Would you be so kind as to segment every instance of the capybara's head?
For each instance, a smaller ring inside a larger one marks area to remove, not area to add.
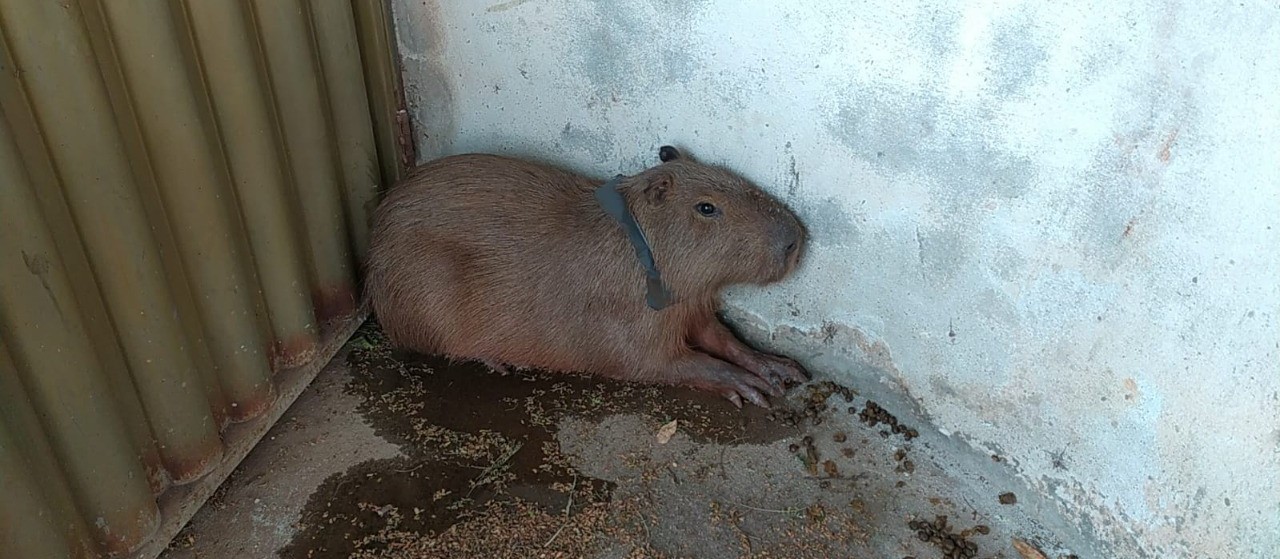
[[[675,293],[676,298],[710,295],[728,285],[750,283],[763,285],[781,280],[795,268],[804,248],[806,235],[803,225],[788,208],[748,181],[725,169],[693,161],[671,146],[664,146],[658,151],[661,163],[629,178],[626,188],[630,190],[631,209],[651,245],[664,281]]]

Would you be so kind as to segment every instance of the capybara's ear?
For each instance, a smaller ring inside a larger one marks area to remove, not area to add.
[[[674,176],[670,173],[663,171],[651,172],[643,191],[646,199],[653,205],[658,205],[666,201],[675,187],[675,183]]]
[[[664,145],[659,148],[659,160],[664,163],[683,158],[683,155],[675,147],[668,145]]]

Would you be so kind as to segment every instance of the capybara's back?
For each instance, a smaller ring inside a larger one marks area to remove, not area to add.
[[[572,360],[557,359],[554,338],[532,335],[537,329],[563,329],[582,319],[571,308],[574,292],[569,286],[560,285],[563,268],[574,255],[562,255],[563,247],[592,242],[577,225],[590,220],[581,204],[590,199],[591,182],[550,167],[492,155],[461,155],[441,159],[414,170],[401,185],[390,191],[376,213],[367,270],[367,283],[375,313],[393,344],[424,352],[475,358],[481,349],[499,350],[492,360],[523,365],[552,367]],[[529,331],[524,340],[513,331]]]
[[[613,377],[685,384],[719,392],[739,404],[739,395],[764,406],[760,392],[778,393],[782,378],[804,378],[792,362],[771,367],[756,359],[758,381],[744,380],[742,369],[732,371],[711,363],[693,366],[695,337],[719,333],[714,304],[721,287],[735,283],[768,283],[782,278],[795,267],[804,236],[802,227],[791,212],[744,180],[724,170],[682,159],[673,148],[663,147],[662,165],[607,184],[541,164],[493,155],[461,155],[442,158],[415,169],[387,195],[375,213],[366,272],[366,293],[385,332],[395,345],[423,352],[521,367],[600,373]],[[646,272],[636,254],[650,253],[673,300],[662,309],[646,306]],[[603,191],[617,198],[621,215],[610,215],[598,196]],[[756,355],[751,349],[732,346],[744,358]],[[643,231],[629,237],[624,221]]]

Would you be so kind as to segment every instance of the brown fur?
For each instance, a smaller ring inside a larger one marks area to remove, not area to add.
[[[388,194],[375,213],[365,288],[384,330],[394,344],[422,352],[530,368],[597,373],[619,379],[685,385],[716,392],[741,406],[741,398],[767,407],[763,394],[781,395],[785,381],[801,381],[807,376],[792,360],[759,353],[740,343],[715,316],[719,293],[727,285],[746,283],[767,284],[784,278],[795,266],[805,240],[802,225],[789,210],[743,179],[722,169],[690,161],[670,147],[662,148],[662,163],[624,180],[620,190],[649,242],[664,282],[676,298],[673,305],[657,312],[646,306],[644,272],[621,227],[599,207],[592,192],[601,182],[540,164],[504,157],[474,154],[447,157],[420,166]],[[720,209],[714,217],[702,216],[696,208],[705,201]]]

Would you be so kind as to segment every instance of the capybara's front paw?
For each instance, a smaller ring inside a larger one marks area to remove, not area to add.
[[[745,371],[733,369],[708,371],[706,377],[695,383],[696,388],[716,393],[727,399],[740,409],[744,399],[749,402],[765,409],[770,409],[770,405],[765,394],[781,396],[783,392],[780,388],[773,386],[763,378]]]
[[[800,384],[809,380],[809,376],[805,369],[792,359],[784,357],[764,354],[758,354],[758,366],[752,368],[751,372],[780,390],[793,384]]]

